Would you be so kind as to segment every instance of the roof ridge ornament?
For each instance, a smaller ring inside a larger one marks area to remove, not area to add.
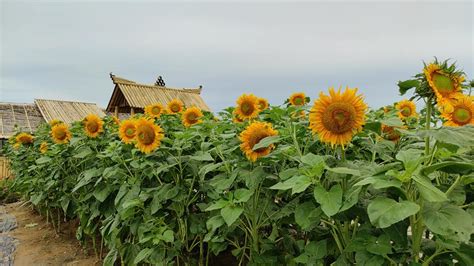
[[[163,76],[158,76],[158,77],[154,85],[156,86],[165,87],[165,83],[162,77]]]

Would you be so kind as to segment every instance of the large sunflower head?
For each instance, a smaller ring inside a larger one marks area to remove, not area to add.
[[[465,79],[461,72],[449,72],[448,69],[450,68],[454,68],[454,65],[448,68],[446,62],[440,65],[436,62],[430,64],[425,67],[423,71],[426,79],[430,87],[435,94],[438,100],[442,98],[452,98],[457,94],[461,93],[462,88],[461,87],[462,83]]]
[[[145,107],[145,114],[153,118],[159,118],[163,112],[164,108],[162,104],[158,103],[154,104],[152,104]]]
[[[254,150],[253,151],[253,147],[263,139],[270,136],[274,136],[278,135],[278,131],[274,130],[270,123],[262,122],[255,121],[250,124],[239,136],[241,143],[240,147],[243,152],[250,161],[254,162],[260,157],[268,155],[274,148],[273,144],[267,147]]]
[[[257,103],[258,103],[258,107],[260,110],[261,111],[265,110],[269,108],[269,104],[267,100],[268,99],[262,98],[258,98]]]
[[[417,115],[416,110],[416,106],[414,102],[409,100],[406,100],[406,99],[397,103],[396,106],[395,106],[398,111],[398,116],[402,119],[406,119],[410,117],[416,117]]]
[[[258,99],[255,95],[251,94],[242,94],[238,99],[236,103],[237,103],[237,105],[235,109],[235,113],[239,118],[243,120],[256,118],[258,115],[260,111],[258,104]]]
[[[31,134],[23,132],[16,136],[16,143],[21,143],[19,144],[27,145],[33,143],[33,140],[34,138]]]
[[[134,141],[136,134],[136,121],[132,119],[129,119],[122,121],[119,128],[119,136],[122,141],[123,142],[127,144],[131,143]]]
[[[63,144],[68,143],[71,138],[71,133],[69,130],[68,125],[67,125],[63,123],[59,123],[52,127],[50,133],[52,138],[55,143],[59,144]]]
[[[151,121],[147,119],[141,118],[136,121],[136,133],[135,137],[136,141],[135,146],[141,151],[146,154],[150,153],[157,148],[160,144],[161,140],[164,136],[163,132],[160,126],[156,125]]]
[[[302,106],[306,104],[306,97],[305,93],[301,92],[297,92],[299,93],[294,93],[290,96],[289,101],[290,104],[294,106]]]
[[[177,114],[183,111],[183,109],[184,105],[182,101],[178,99],[172,99],[167,105],[169,114]]]
[[[45,141],[43,141],[40,145],[39,151],[43,154],[47,152],[48,150],[48,143]]]
[[[452,110],[448,111],[442,113],[441,116],[447,120],[444,124],[446,126],[451,126],[455,127],[462,126],[470,124],[470,125],[474,125],[474,101],[470,97],[466,96],[453,102]]]
[[[94,114],[90,114],[85,117],[83,121],[84,131],[86,135],[92,138],[96,138],[99,134],[103,132],[103,125],[104,123],[100,117]]]
[[[182,122],[184,126],[189,127],[195,124],[201,123],[202,121],[201,119],[203,115],[201,111],[198,107],[190,107],[185,110],[182,115]]]
[[[342,93],[340,88],[337,92],[333,88],[329,88],[329,95],[325,95],[322,91],[320,94],[319,99],[316,100],[309,115],[310,127],[314,133],[318,134],[321,141],[333,145],[344,145],[350,142],[354,134],[362,129],[365,122],[365,113],[367,109],[367,105],[364,103],[362,95],[356,95],[357,89],[352,89],[348,88]]]

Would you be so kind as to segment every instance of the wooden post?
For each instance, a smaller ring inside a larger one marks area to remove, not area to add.
[[[134,109],[135,108],[131,107],[131,112],[130,113],[132,117],[135,113]]]
[[[119,113],[119,107],[117,106],[115,106],[115,111],[114,109],[115,117],[119,118],[118,117]]]

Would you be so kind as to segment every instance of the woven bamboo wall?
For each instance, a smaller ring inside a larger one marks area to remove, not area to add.
[[[8,158],[0,156],[0,179],[8,178],[12,177],[12,173],[9,166],[9,162]]]

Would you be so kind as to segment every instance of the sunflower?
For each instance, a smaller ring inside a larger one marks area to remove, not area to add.
[[[116,125],[120,125],[120,119],[116,116],[112,116],[113,121]]]
[[[278,135],[278,131],[277,131],[272,128],[272,124],[264,122],[260,122],[256,121],[251,123],[244,131],[242,131],[239,137],[241,143],[240,147],[243,152],[250,161],[254,162],[260,157],[268,155],[274,148],[273,144],[267,147],[254,150],[253,151],[253,147],[263,139],[270,136],[274,136]]]
[[[182,115],[182,122],[184,126],[189,127],[195,124],[201,123],[203,121],[200,119],[203,115],[201,111],[198,107],[190,107],[185,110]]]
[[[258,104],[258,99],[255,95],[251,94],[242,94],[238,99],[236,103],[237,103],[237,105],[235,109],[235,114],[242,120],[256,118],[260,112]]]
[[[158,103],[154,104],[152,104],[145,107],[145,114],[153,118],[159,118],[163,112],[164,107],[163,106],[162,104]]]
[[[267,100],[268,99],[262,98],[258,98],[257,102],[258,104],[258,106],[260,110],[261,111],[265,110],[269,108],[269,104]]]
[[[14,143],[13,146],[14,149],[17,150],[21,147],[21,143]]]
[[[55,143],[59,144],[63,144],[68,143],[71,138],[71,133],[69,130],[67,125],[63,123],[59,123],[52,127],[50,133],[52,138]]]
[[[393,106],[392,105],[388,105],[388,106],[383,107],[383,110],[385,114],[391,112],[393,110]]]
[[[406,119],[410,117],[416,117],[417,115],[416,110],[416,106],[414,102],[405,99],[397,103],[395,107],[398,111],[398,115],[400,118],[401,119]]]
[[[94,114],[89,114],[84,118],[83,122],[84,130],[86,135],[92,138],[96,138],[99,134],[103,132],[103,126],[104,122],[102,121],[100,117]]]
[[[16,143],[22,144],[25,145],[33,143],[33,139],[34,137],[30,134],[23,132],[16,136]]]
[[[232,122],[233,121],[235,123],[242,123],[245,121],[239,117],[236,112],[236,108],[233,112]]]
[[[305,93],[301,92],[297,92],[299,93],[294,93],[290,96],[289,101],[291,105],[296,106],[302,106],[306,104],[306,97]]]
[[[48,143],[45,141],[43,141],[40,145],[39,151],[43,154],[47,152],[48,148]]]
[[[182,101],[178,99],[174,99],[170,101],[167,106],[168,108],[168,112],[171,114],[176,114],[182,112],[184,105]]]
[[[461,85],[465,78],[460,74],[453,73],[453,74],[446,73],[441,66],[435,63],[432,63],[425,67],[423,71],[427,80],[429,85],[435,94],[438,101],[443,98],[453,99],[458,96],[461,92]]]
[[[455,127],[467,125],[467,124],[474,125],[474,101],[470,97],[466,96],[459,99],[453,103],[453,108],[451,112],[447,112],[441,113],[441,116],[447,120],[444,124],[446,126],[451,126]]]
[[[54,119],[50,121],[49,124],[51,127],[52,127],[58,124],[63,123],[63,122],[57,119]]]
[[[348,88],[342,93],[340,88],[336,93],[334,88],[329,88],[329,96],[321,92],[318,100],[316,100],[309,115],[310,127],[314,133],[318,134],[321,141],[333,145],[344,145],[350,142],[354,134],[362,129],[363,124],[365,123],[365,113],[367,109],[367,105],[364,103],[362,95],[356,95],[357,91],[357,88],[352,89]]]
[[[128,144],[133,142],[135,138],[136,128],[136,124],[135,120],[131,119],[127,119],[127,120],[122,121],[120,125],[119,132],[120,139],[125,143]]]
[[[141,151],[146,154],[150,153],[160,145],[160,140],[164,137],[163,132],[160,126],[156,125],[152,121],[142,118],[136,121],[136,147]]]
[[[382,136],[386,139],[391,141],[396,142],[400,139],[401,136],[400,132],[396,129],[399,129],[399,127],[387,126],[389,125],[382,124],[381,126]]]

